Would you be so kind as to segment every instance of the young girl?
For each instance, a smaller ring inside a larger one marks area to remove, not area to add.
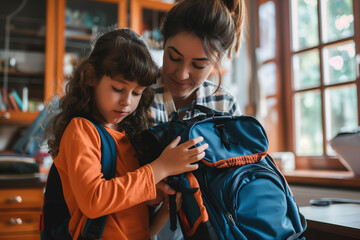
[[[201,137],[190,140],[178,146],[180,138],[176,138],[164,151],[160,157],[151,163],[140,167],[133,148],[125,133],[119,131],[119,122],[126,133],[135,136],[147,127],[148,111],[153,98],[152,90],[148,87],[156,81],[159,71],[152,59],[146,45],[137,34],[128,29],[117,29],[104,34],[96,42],[90,55],[79,64],[66,87],[66,93],[60,102],[61,112],[55,117],[50,129],[51,137],[48,143],[50,151],[62,181],[64,195],[71,217],[68,229],[73,239],[78,239],[83,231],[87,218],[96,218],[104,215],[108,215],[103,233],[102,239],[149,239],[150,233],[154,234],[166,217],[167,211],[165,203],[163,211],[159,211],[153,228],[149,227],[148,211],[146,202],[156,197],[156,184],[167,176],[197,169],[197,165],[193,163],[201,159],[205,155],[206,143],[196,148],[190,148],[202,141]],[[92,118],[103,124],[115,141],[117,146],[117,161],[115,178],[108,180],[102,179],[100,137],[94,125],[81,116]]]

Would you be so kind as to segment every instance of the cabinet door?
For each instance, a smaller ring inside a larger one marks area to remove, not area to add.
[[[58,8],[59,15],[58,24],[57,59],[56,73],[57,85],[57,92],[62,93],[67,80],[72,73],[77,60],[88,55],[90,51],[90,40],[100,31],[111,26],[126,27],[127,25],[127,0],[60,0]]]
[[[130,25],[132,29],[142,36],[147,41],[150,48],[153,49],[162,49],[162,42],[161,35],[159,30],[163,19],[166,13],[173,5],[175,1],[166,0],[132,0],[131,3],[131,10],[130,14],[131,16]]]
[[[36,112],[40,110],[43,105],[43,101],[45,98],[45,74],[46,40],[46,20],[47,0],[33,0],[29,1],[17,0],[12,0],[0,5],[0,83],[1,91],[0,106],[1,116],[11,119],[12,117],[11,112],[26,112],[24,115],[30,115],[27,112]],[[32,118],[37,117],[34,113]]]

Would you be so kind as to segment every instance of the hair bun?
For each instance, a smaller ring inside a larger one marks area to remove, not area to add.
[[[232,17],[235,27],[236,32],[235,34],[236,40],[234,46],[235,53],[237,54],[239,50],[241,41],[242,34],[242,30],[243,22],[245,18],[246,14],[246,9],[245,5],[244,0],[221,0],[225,6],[226,6]],[[229,51],[229,58],[231,55],[231,51]]]

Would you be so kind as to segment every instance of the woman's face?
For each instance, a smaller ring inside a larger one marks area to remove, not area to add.
[[[214,66],[210,61],[206,55],[201,40],[194,34],[185,32],[181,32],[167,40],[164,47],[163,68],[163,76],[167,87],[171,93],[174,99],[185,99],[193,97],[192,93],[207,79]]]

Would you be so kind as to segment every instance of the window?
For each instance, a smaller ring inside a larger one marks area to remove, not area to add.
[[[257,112],[267,132],[269,140],[269,151],[277,151],[281,146],[282,137],[280,136],[282,122],[279,116],[281,113],[281,109],[280,105],[281,101],[280,89],[278,88],[279,82],[279,56],[277,44],[278,38],[277,32],[278,30],[276,22],[276,1],[259,1],[257,14],[258,22],[258,37],[255,55],[258,68],[257,71],[257,77],[260,91],[257,93],[260,103]]]
[[[265,93],[267,102],[273,102],[276,106],[276,111],[272,110],[272,103],[265,105],[272,115],[267,115],[265,123],[269,117],[281,119],[284,127],[283,133],[279,129],[275,132],[266,128],[268,134],[282,136],[275,151],[292,151],[296,155],[296,168],[333,169],[344,169],[328,142],[341,131],[353,131],[358,129],[360,116],[360,81],[359,77],[360,59],[360,2],[356,0],[290,0],[284,1],[274,0],[272,1],[257,1],[258,27],[258,39],[259,43],[256,51],[259,83]],[[268,42],[264,36],[264,31],[266,36],[274,35],[280,39]],[[275,103],[273,99],[284,102],[282,106]],[[272,45],[276,43],[276,50]],[[277,20],[277,24],[272,23]]]

